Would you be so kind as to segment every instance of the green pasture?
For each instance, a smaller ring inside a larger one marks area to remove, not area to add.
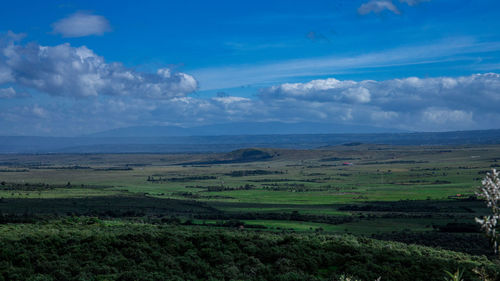
[[[172,155],[142,154],[104,155],[0,155],[0,179],[6,184],[0,190],[0,196],[6,198],[54,198],[132,194],[138,194],[162,198],[172,198],[216,202],[292,204],[299,205],[353,203],[372,201],[382,201],[444,199],[457,195],[466,196],[473,194],[485,172],[495,166],[500,158],[500,146],[484,146],[452,147],[418,147],[364,146],[348,148],[342,147],[323,150],[298,151],[294,150],[279,150],[275,158],[259,162],[193,165],[189,161],[200,161],[224,157],[216,154]],[[28,191],[8,188],[11,183],[28,184],[42,183],[59,187],[46,190]],[[271,174],[232,177],[230,172],[264,170]],[[165,179],[157,182],[147,181],[152,176]],[[214,177],[214,179],[189,179],[203,176]],[[346,161],[353,162],[352,166],[341,165]],[[248,184],[251,189],[240,189]],[[70,183],[70,188],[60,187]],[[218,191],[208,191],[220,187]]]

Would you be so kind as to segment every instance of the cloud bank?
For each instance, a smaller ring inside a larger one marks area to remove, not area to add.
[[[106,32],[111,31],[111,27],[107,19],[103,16],[90,14],[91,13],[78,12],[60,20],[52,24],[53,29],[53,33],[60,34],[64,37],[81,37],[93,35],[102,35]]]
[[[120,63],[108,63],[102,58],[86,47],[73,47],[67,43],[55,46],[43,46],[33,43],[21,45],[11,41],[0,48],[0,85],[6,83],[14,83],[18,85],[54,96],[88,97],[101,95],[118,96],[132,96],[140,98],[168,99],[185,96],[197,89],[197,81],[190,75],[165,68],[158,69],[155,73],[140,72],[125,67]]]
[[[415,77],[382,81],[366,80],[357,82],[349,80],[340,81],[333,78],[312,81],[305,83],[287,83],[262,89],[260,93],[260,98],[270,104],[282,103],[291,105],[301,104],[305,107],[315,108],[321,113],[322,119],[353,122],[359,124],[368,124],[412,130],[433,130],[444,131],[448,130],[498,128],[497,122],[500,118],[500,75],[495,73],[487,73],[453,78],[449,77],[427,78],[422,79]]]
[[[119,127],[147,125],[179,125],[188,126],[232,122],[258,122],[271,121],[294,122],[315,122],[374,126],[415,131],[444,131],[499,128],[500,112],[500,74],[489,73],[458,77],[417,78],[413,77],[380,81],[368,80],[358,81],[330,79],[315,80],[304,83],[285,83],[262,89],[254,99],[228,95],[206,98],[199,98],[190,96],[176,97],[169,99],[146,99],[133,96],[103,96],[98,99],[66,99],[66,101],[47,105],[39,104],[8,108],[0,113],[0,130],[19,122],[26,124],[22,129],[41,134],[54,134],[58,135],[87,133]]]

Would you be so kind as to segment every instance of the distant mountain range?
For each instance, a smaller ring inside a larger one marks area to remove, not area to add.
[[[226,123],[191,127],[169,126],[139,126],[114,129],[87,135],[87,137],[165,137],[188,136],[211,136],[234,135],[246,135],[299,134],[330,134],[353,133],[391,133],[404,132],[401,130],[375,127],[371,126],[350,125],[308,122],[291,123],[277,122],[238,122],[236,123]]]
[[[141,137],[126,135],[132,132],[139,132],[135,129],[107,132],[90,136],[78,137],[53,137],[15,136],[0,136],[0,153],[190,153],[213,152],[227,152],[239,149],[252,147],[259,148],[282,148],[301,149],[322,148],[330,146],[353,143],[403,145],[463,145],[486,144],[500,144],[500,130],[463,131],[447,132],[395,133],[372,133],[356,134],[352,133],[336,134],[271,134],[253,135],[249,134],[241,135],[197,136],[154,136],[144,133]]]

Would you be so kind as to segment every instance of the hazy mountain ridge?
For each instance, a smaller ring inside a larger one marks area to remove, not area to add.
[[[226,123],[191,127],[169,126],[137,126],[113,129],[92,134],[84,135],[88,137],[164,137],[187,136],[214,136],[237,135],[259,135],[282,134],[290,135],[295,134],[325,134],[368,133],[397,133],[405,131],[389,128],[382,128],[370,126],[334,124],[328,123],[306,122],[291,123],[277,122],[236,122],[234,123]]]
[[[416,133],[388,133],[366,134],[295,134],[281,135],[277,134],[259,135],[194,136],[174,137],[58,137],[0,136],[0,153],[171,153],[226,152],[238,149],[252,147],[265,147],[303,149],[307,149],[337,145],[355,142],[371,144],[410,145],[454,145],[477,144],[495,144],[500,143],[500,130],[483,130],[479,131],[430,132]]]

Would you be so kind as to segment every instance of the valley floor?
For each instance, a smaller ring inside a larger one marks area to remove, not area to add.
[[[500,145],[448,146],[397,146],[350,144],[314,150],[244,149],[229,153],[183,154],[0,154],[0,239],[2,244],[1,271],[5,280],[135,280],[139,275],[149,280],[190,280],[220,280],[221,276],[236,280],[329,280],[341,274],[350,274],[367,281],[383,276],[382,280],[442,280],[444,270],[468,269],[469,279],[473,280],[472,269],[485,267],[491,273],[500,272],[487,240],[473,219],[488,213],[485,204],[473,195],[487,171],[500,166]],[[294,259],[293,255],[304,256],[304,261]],[[248,245],[239,244],[238,240],[247,241]],[[222,262],[223,267],[216,266],[215,261]],[[125,253],[120,249],[130,244]],[[418,245],[399,244],[395,241]]]

